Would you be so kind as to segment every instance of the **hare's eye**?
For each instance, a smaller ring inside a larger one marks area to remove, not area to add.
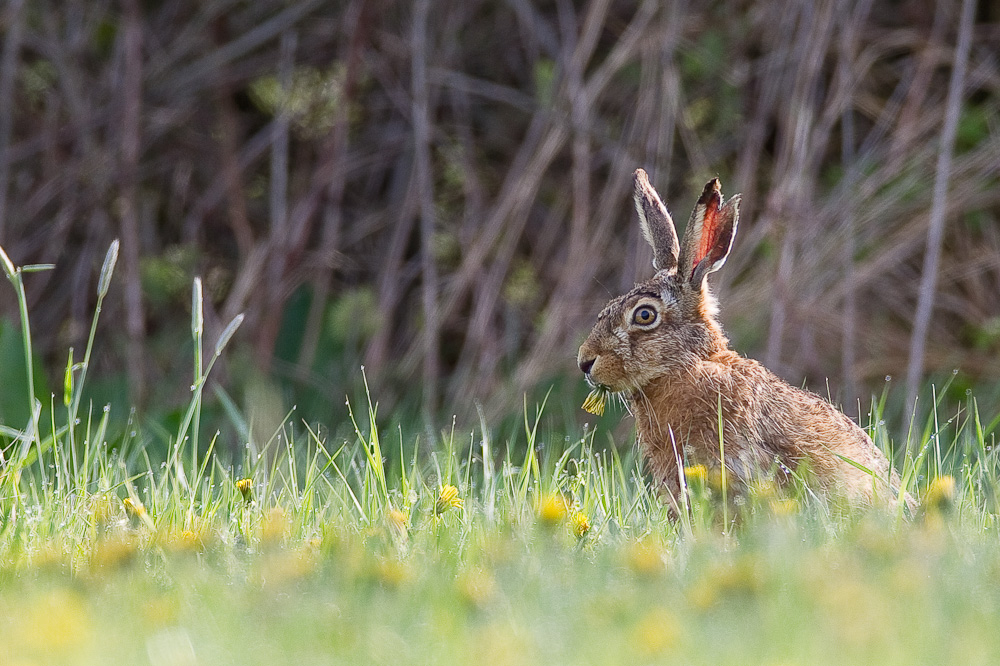
[[[654,308],[647,306],[641,306],[634,311],[633,316],[633,322],[638,325],[643,326],[648,326],[654,323],[657,318],[657,313]]]

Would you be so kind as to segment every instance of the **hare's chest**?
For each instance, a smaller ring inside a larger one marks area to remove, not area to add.
[[[719,469],[724,458],[728,472],[743,480],[749,480],[762,469],[767,469],[774,464],[774,455],[767,446],[763,445],[758,434],[739,425],[745,421],[732,412],[731,406],[691,396],[657,404],[648,404],[646,410],[635,404],[637,432],[640,449],[653,468],[675,468],[679,464],[683,466],[704,465],[711,469]]]

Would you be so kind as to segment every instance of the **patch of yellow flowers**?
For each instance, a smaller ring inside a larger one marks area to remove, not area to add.
[[[935,478],[928,487],[925,495],[924,502],[925,507],[930,511],[946,512],[950,510],[955,500],[956,492],[956,482],[953,476],[949,475],[942,475]]]
[[[539,520],[545,526],[552,527],[566,522],[574,535],[578,538],[582,538],[588,534],[591,529],[588,515],[582,511],[572,511],[565,498],[558,493],[551,493],[542,496],[538,501],[536,509]]]
[[[452,485],[441,485],[438,497],[435,503],[434,511],[436,515],[440,515],[451,509],[459,509],[463,507],[464,501],[459,495],[458,489]]]
[[[545,495],[539,499],[537,506],[538,517],[542,523],[550,526],[560,523],[565,519],[567,512],[567,508],[565,500],[561,495],[552,493]]]

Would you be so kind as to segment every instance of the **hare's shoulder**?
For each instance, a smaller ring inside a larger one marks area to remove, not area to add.
[[[743,356],[731,350],[727,349],[713,355],[701,363],[698,371],[701,381],[715,390],[738,399],[742,396],[760,398],[773,392],[775,386],[785,383],[762,364],[754,359]]]
[[[707,376],[716,376],[719,383],[726,385],[732,395],[766,405],[771,409],[782,411],[790,410],[794,411],[827,415],[832,412],[845,419],[847,418],[826,399],[806,389],[795,387],[778,376],[757,360],[742,356],[730,350],[711,357],[703,366]]]

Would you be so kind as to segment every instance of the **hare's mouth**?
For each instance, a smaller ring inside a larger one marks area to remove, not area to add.
[[[585,375],[585,380],[589,387],[597,391],[612,395],[631,393],[634,389],[629,386],[615,386],[595,380],[589,373]]]
[[[588,377],[587,382],[592,388],[584,403],[583,402],[582,408],[589,413],[600,416],[604,414],[605,408],[609,400],[621,404],[630,412],[624,392],[612,388],[602,383],[595,382]]]

